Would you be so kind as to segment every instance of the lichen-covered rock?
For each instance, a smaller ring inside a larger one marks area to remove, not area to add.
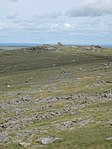
[[[0,143],[6,143],[9,139],[10,138],[6,135],[2,133],[0,135]]]
[[[62,140],[62,138],[51,137],[47,137],[45,138],[41,138],[37,141],[39,141],[44,145],[46,145],[54,142],[58,140]]]
[[[30,143],[22,142],[19,143],[19,144],[24,147],[30,146]]]

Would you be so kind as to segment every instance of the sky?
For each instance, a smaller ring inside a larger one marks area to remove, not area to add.
[[[112,44],[112,0],[0,0],[0,43],[36,43],[40,44],[61,42],[65,44]]]

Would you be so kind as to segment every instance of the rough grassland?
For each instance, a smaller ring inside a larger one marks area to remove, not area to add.
[[[55,46],[54,50],[48,50],[45,46],[28,49],[23,49],[4,51],[0,51],[0,149],[20,149],[24,148],[31,149],[43,148],[48,149],[112,149],[112,49],[101,48],[94,50],[88,50],[84,47]],[[42,138],[59,138],[55,141],[45,145],[41,142]]]

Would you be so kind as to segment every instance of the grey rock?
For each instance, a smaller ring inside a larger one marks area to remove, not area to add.
[[[41,137],[40,142],[44,145],[50,144],[58,140],[62,140],[62,138],[49,137],[45,137],[47,138],[42,138]]]
[[[7,135],[3,134],[1,134],[0,137],[0,143],[4,143],[8,142],[9,138]]]
[[[108,81],[105,82],[107,83],[112,83],[112,80]]]
[[[19,144],[24,147],[30,146],[30,143],[22,142],[19,143]]]
[[[108,141],[112,141],[112,137],[109,137],[105,139]]]
[[[15,115],[18,116],[20,115],[21,110],[20,109],[16,109]]]
[[[58,41],[57,46],[63,46],[63,45],[60,41],[59,43]]]
[[[112,98],[112,93],[104,93],[103,97],[110,98]]]

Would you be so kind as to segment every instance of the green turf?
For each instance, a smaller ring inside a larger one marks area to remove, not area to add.
[[[112,60],[112,49],[107,49],[103,48],[95,51],[89,51],[84,47],[80,47],[76,48],[74,47],[64,46],[58,47],[57,45],[56,50],[49,51],[44,48],[46,47],[38,47],[35,49],[23,49],[4,51],[0,52],[0,102],[3,103],[24,97],[29,97],[32,102],[26,103],[22,105],[17,104],[11,105],[11,109],[8,104],[8,108],[0,109],[1,114],[1,118],[0,123],[3,124],[5,120],[2,118],[14,118],[15,114],[12,109],[21,109],[21,114],[20,118],[23,119],[39,114],[49,113],[49,111],[58,111],[69,108],[76,108],[73,115],[70,115],[69,112],[52,118],[44,119],[35,122],[31,124],[25,124],[25,126],[21,126],[21,130],[16,128],[16,132],[11,130],[9,134],[10,138],[10,142],[4,144],[0,144],[0,149],[19,149],[23,148],[19,143],[15,143],[11,140],[18,140],[16,133],[20,133],[24,130],[37,129],[40,131],[32,136],[29,133],[27,137],[22,137],[25,142],[29,142],[32,144],[26,148],[30,149],[35,148],[58,149],[112,149],[112,141],[105,140],[109,137],[112,137],[112,98],[102,98],[97,101],[93,102],[89,96],[97,94],[102,94],[106,92],[112,90],[112,83],[107,83],[105,82],[112,79],[112,62],[108,65],[104,65],[108,63],[108,60]],[[78,95],[86,94],[87,98],[81,98],[81,97],[76,100],[68,100],[56,101],[33,103],[36,99],[40,99],[59,96]],[[45,136],[56,136],[64,139],[55,143],[39,147],[40,143],[35,141],[40,137]],[[84,126],[76,124],[76,127],[59,129],[58,125],[67,121],[80,120],[88,120],[88,119],[92,121]],[[0,131],[3,132],[2,128]]]

